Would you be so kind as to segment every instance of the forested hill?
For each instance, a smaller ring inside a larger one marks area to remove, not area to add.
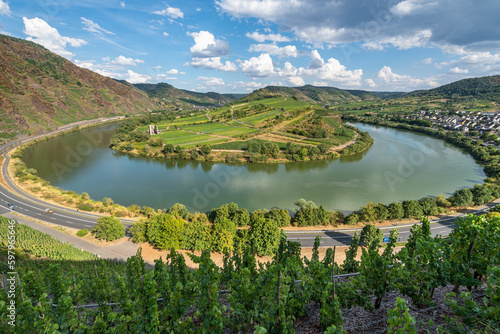
[[[332,87],[318,87],[310,85],[306,85],[302,87],[293,87],[269,86],[255,91],[239,100],[243,102],[248,101],[252,101],[274,97],[279,97],[296,98],[296,99],[312,103],[319,103],[325,105],[373,100],[380,100],[380,97],[370,92],[361,90],[344,90]]]
[[[244,96],[240,94],[221,94],[213,92],[202,93],[179,89],[167,83],[159,83],[157,84],[134,84],[135,87],[147,93],[151,98],[155,98],[168,104],[173,104],[178,106],[192,108],[193,106],[209,106],[226,104]]]
[[[433,89],[413,92],[409,94],[409,96],[427,98],[444,98],[448,99],[457,98],[464,98],[495,101],[500,103],[500,75],[493,76],[474,78],[465,79],[445,85]]]
[[[86,69],[80,68],[69,61],[49,51],[42,46],[28,41],[3,35],[0,36],[0,138],[10,138],[18,134],[36,133],[42,130],[52,129],[60,125],[82,120],[132,113],[139,113],[158,108],[157,102],[151,99],[142,91]]]

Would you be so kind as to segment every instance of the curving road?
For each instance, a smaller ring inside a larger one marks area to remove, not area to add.
[[[96,224],[96,221],[100,216],[73,210],[47,203],[26,193],[17,187],[10,179],[7,172],[7,166],[9,159],[5,153],[20,145],[43,137],[50,136],[62,131],[68,130],[74,127],[84,125],[95,124],[105,121],[116,119],[116,118],[81,122],[74,124],[64,126],[55,131],[42,135],[16,140],[1,146],[0,151],[3,155],[4,159],[1,170],[5,184],[0,183],[0,215],[13,219],[17,218],[8,207],[9,203],[14,205],[14,211],[31,218],[63,226],[79,229],[85,228],[90,229]],[[316,236],[321,235],[321,242],[320,246],[324,247],[349,245],[355,232],[360,230],[350,229],[345,229],[341,230],[321,231],[287,232],[288,240],[293,241],[298,241],[304,247],[312,247]],[[455,225],[457,217],[462,215],[447,218],[440,220],[433,221],[431,225],[432,236],[438,234],[445,236],[451,232]],[[389,236],[390,230],[398,228],[400,237],[398,241],[407,241],[412,224],[406,225],[393,224],[395,225],[387,227],[382,227],[385,236]],[[480,214],[497,204],[496,200],[475,213]],[[54,213],[50,214],[43,211],[47,208],[53,209]],[[122,220],[123,224],[128,224],[132,221]]]

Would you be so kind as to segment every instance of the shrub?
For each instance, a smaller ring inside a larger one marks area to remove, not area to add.
[[[81,197],[81,199],[85,200],[89,200],[90,198],[89,194],[85,192],[83,192],[80,197]]]
[[[107,241],[112,241],[121,238],[125,236],[125,228],[123,224],[119,220],[113,216],[109,217],[102,217],[97,220],[97,223],[91,231],[91,234],[95,236],[96,239],[104,239]]]
[[[140,243],[145,242],[147,241],[146,232],[146,223],[142,221],[134,223],[130,228],[129,231],[132,235],[131,240],[135,243]]]
[[[206,144],[205,144],[201,146],[200,152],[203,156],[207,156],[211,154],[211,148]]]
[[[150,138],[148,141],[148,145],[154,147],[162,147],[164,143],[163,139],[159,137],[160,138]]]
[[[383,233],[381,230],[370,224],[366,224],[363,228],[361,232],[360,239],[361,243],[368,246],[372,245],[374,243],[381,243],[383,239]]]
[[[92,211],[94,210],[94,206],[90,205],[92,204],[87,203],[83,202],[85,203],[80,203],[77,208],[80,210],[85,211]]]
[[[76,235],[80,237],[83,237],[88,234],[89,230],[88,232],[88,229],[82,229],[78,231],[77,231]]]

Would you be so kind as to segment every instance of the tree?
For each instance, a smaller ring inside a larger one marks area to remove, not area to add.
[[[163,213],[152,217],[147,224],[146,234],[149,242],[153,245],[161,249],[179,249],[183,247],[183,232],[185,221],[182,219],[177,219],[169,213]]]
[[[290,215],[288,211],[283,209],[272,209],[272,210],[265,212],[264,216],[265,218],[275,220],[278,226],[279,227],[286,227],[290,225],[290,221],[291,219]]]
[[[199,219],[195,219],[194,221],[186,223],[184,227],[183,238],[183,245],[184,249],[190,250],[195,251],[193,250],[201,251],[207,249],[209,246],[207,232],[207,225]]]
[[[470,205],[473,203],[473,195],[470,189],[460,189],[456,191],[455,191],[450,199],[450,203],[451,202],[453,206],[462,207]]]
[[[130,228],[129,231],[132,235],[131,240],[135,243],[140,243],[145,242],[147,241],[146,230],[146,223],[143,221],[142,221],[134,223]]]
[[[388,206],[388,210],[389,218],[393,220],[398,219],[402,219],[404,216],[404,211],[402,203],[398,202],[393,202]]]
[[[422,208],[419,202],[415,200],[406,200],[408,201],[403,201],[403,205],[405,216],[403,217],[408,218],[416,217],[414,218],[420,218],[423,214]]]
[[[271,219],[267,219],[262,217],[258,217],[253,223],[250,230],[250,239],[253,244],[255,252],[259,256],[269,255],[270,256],[274,254],[277,249],[279,245],[280,235],[280,231],[278,227],[277,222]]]
[[[169,144],[165,145],[162,151],[165,154],[170,154],[174,152],[174,148],[173,144]]]
[[[104,239],[107,241],[112,241],[121,238],[125,236],[125,228],[123,224],[119,220],[113,216],[109,217],[102,217],[97,220],[97,223],[91,231],[91,234],[95,236],[96,239]]]
[[[368,224],[363,227],[360,237],[360,242],[365,245],[369,246],[374,243],[381,243],[383,239],[383,235],[382,230],[370,224]]]
[[[476,184],[471,190],[473,197],[473,201],[475,205],[482,205],[493,200],[492,192],[490,188],[487,186]]]
[[[319,150],[320,154],[324,155],[325,154],[327,153],[330,148],[330,146],[328,144],[322,143],[317,146],[317,147]]]
[[[185,152],[184,148],[182,146],[179,145],[175,146],[175,150],[174,148],[175,153],[181,154]]]
[[[201,146],[200,152],[203,156],[207,156],[211,154],[211,149],[209,145],[205,144]]]
[[[212,225],[209,237],[210,241],[210,245],[213,251],[217,252],[232,251],[234,243],[234,239],[236,232],[236,228],[234,223],[230,219],[226,218],[216,219]]]

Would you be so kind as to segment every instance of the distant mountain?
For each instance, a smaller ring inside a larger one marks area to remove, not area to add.
[[[159,83],[157,84],[134,84],[135,87],[147,93],[149,97],[158,99],[160,101],[176,105],[180,107],[191,108],[194,106],[204,106],[221,105],[226,104],[244,96],[244,94],[221,94],[213,92],[202,93],[179,89],[167,83]]]
[[[285,97],[292,98],[294,97],[300,100],[312,103],[317,103],[325,105],[332,105],[342,103],[347,103],[371,100],[380,100],[380,97],[371,92],[360,90],[346,90],[330,87],[319,87],[308,85],[301,87],[294,87],[270,86],[257,90],[237,101],[240,102],[251,101],[274,97]]]
[[[500,103],[500,75],[493,76],[474,78],[465,79],[441,86],[433,89],[417,91],[407,94],[412,97],[433,98],[437,99],[441,98],[450,99],[461,99],[466,98],[470,99],[495,101]]]
[[[144,112],[158,108],[158,104],[151,99],[142,91],[86,69],[80,68],[69,61],[49,51],[42,46],[28,41],[7,36],[0,34],[0,138],[9,138],[18,133],[35,133],[43,130],[52,129],[60,125],[82,120],[103,117]]]

